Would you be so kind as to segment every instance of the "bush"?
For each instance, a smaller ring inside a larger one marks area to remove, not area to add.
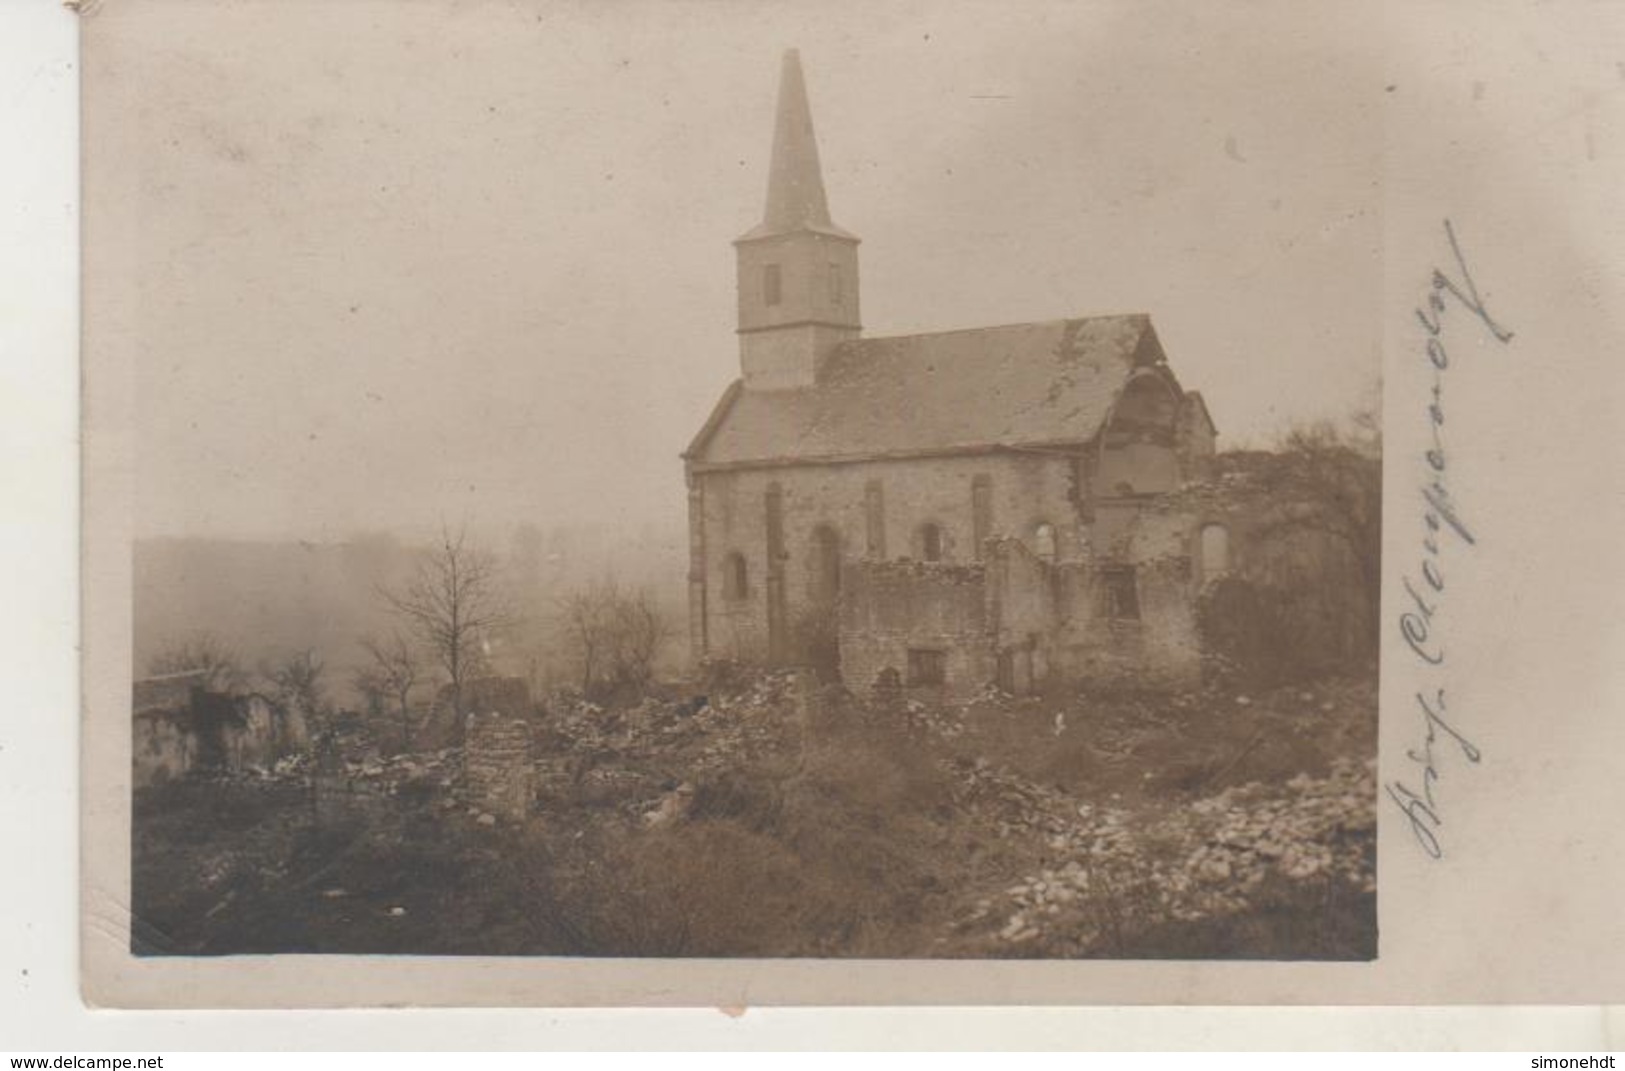
[[[928,946],[931,911],[945,901],[948,889],[941,820],[950,796],[948,778],[899,733],[840,720],[847,727],[817,738],[798,758],[768,756],[696,779],[686,819],[652,828],[622,829],[581,850],[568,881],[561,881],[562,901],[582,954],[648,956],[874,956],[919,954]]]

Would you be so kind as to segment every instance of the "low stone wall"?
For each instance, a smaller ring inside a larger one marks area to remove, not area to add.
[[[969,697],[994,679],[992,637],[987,616],[984,572],[981,566],[902,561],[853,563],[844,574],[840,614],[840,661],[843,680],[854,692],[865,693],[885,669],[896,670],[906,689],[952,699]],[[910,677],[910,650],[942,652],[944,683],[939,686],[924,686]]]
[[[464,748],[464,777],[470,805],[483,808],[488,813],[515,821],[523,821],[528,817],[535,799],[535,769],[531,728],[525,719],[497,714],[474,714],[467,718]]]

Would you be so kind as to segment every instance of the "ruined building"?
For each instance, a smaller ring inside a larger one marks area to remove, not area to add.
[[[847,686],[865,690],[890,669],[907,688],[966,694],[994,682],[1019,693],[1049,682],[1126,672],[1144,680],[1189,681],[1198,671],[1196,597],[1203,585],[1230,567],[1231,520],[1217,504],[1179,503],[1175,494],[1209,473],[1216,429],[1200,395],[1182,387],[1146,314],[1100,316],[886,338],[862,337],[857,237],[830,218],[800,61],[793,50],[784,56],[765,213],[760,223],[736,240],[741,377],[728,387],[684,454],[690,513],[690,637],[695,659],[837,663]]]
[[[235,693],[209,689],[204,671],[184,671],[134,681],[132,689],[133,736],[132,740],[133,784],[139,788],[175,780],[195,771],[238,772],[252,768],[268,769],[282,758],[299,753],[310,744],[305,712],[255,692]]]

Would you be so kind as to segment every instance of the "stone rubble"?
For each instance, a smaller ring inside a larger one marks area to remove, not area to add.
[[[1340,758],[1326,778],[1298,775],[1282,786],[1243,785],[1185,804],[1160,809],[1091,806],[1007,772],[978,766],[963,771],[969,799],[992,803],[1002,813],[1001,836],[1023,829],[1045,838],[1054,862],[978,903],[965,922],[1004,914],[998,940],[1017,945],[1042,935],[1061,934],[1086,950],[1100,939],[1107,924],[1124,932],[1168,920],[1191,921],[1247,911],[1256,895],[1272,881],[1298,883],[1339,879],[1362,892],[1374,892],[1375,764]]]

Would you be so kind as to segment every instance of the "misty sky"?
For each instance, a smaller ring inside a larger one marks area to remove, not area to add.
[[[128,168],[139,204],[138,533],[337,539],[366,528],[421,532],[446,515],[489,527],[534,522],[680,525],[685,500],[679,454],[737,370],[732,240],[760,217],[781,49],[802,50],[833,218],[859,235],[866,334],[882,335],[1094,314],[1149,311],[1182,383],[1205,394],[1225,445],[1268,438],[1290,420],[1340,415],[1371,399],[1378,372],[1384,79],[1360,4],[1303,19],[1298,5],[1118,5],[312,3],[193,5],[161,0],[124,28],[110,5],[123,112],[138,134]],[[209,50],[188,43],[196,32],[216,33]]]

